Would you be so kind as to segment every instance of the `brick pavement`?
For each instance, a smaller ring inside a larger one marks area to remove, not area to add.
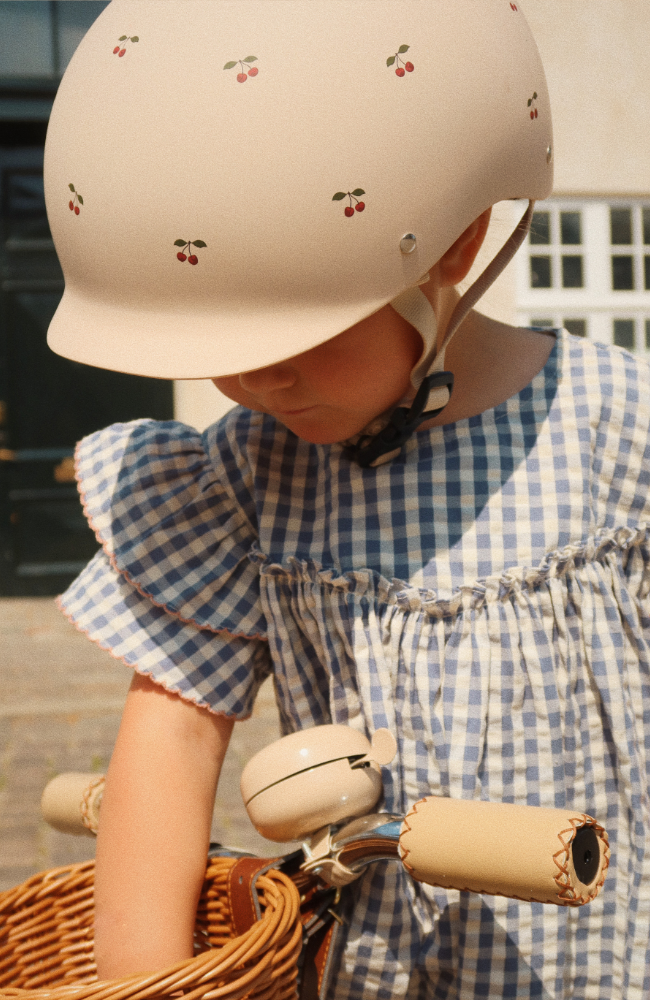
[[[94,856],[94,838],[65,835],[51,829],[41,818],[39,805],[42,789],[50,778],[63,771],[103,771],[107,766],[119,725],[121,710],[133,672],[93,644],[71,626],[49,598],[0,599],[0,891],[12,887],[39,870],[90,858]],[[260,693],[252,719],[236,725],[222,773],[216,801],[212,839],[272,857],[283,849],[259,837],[248,821],[239,793],[239,777],[243,766],[253,754],[278,736],[278,720],[271,687],[267,682]]]

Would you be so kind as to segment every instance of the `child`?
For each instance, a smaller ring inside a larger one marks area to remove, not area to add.
[[[577,808],[606,824],[612,843],[611,869],[599,899],[578,911],[416,885],[396,864],[376,863],[352,888],[354,902],[329,992],[335,998],[640,997],[648,994],[650,925],[647,853],[648,638],[648,367],[622,351],[497,323],[470,309],[524,239],[534,200],[551,193],[551,116],[541,64],[518,4],[503,0],[455,3],[303,0],[150,4],[114,0],[93,26],[70,65],[53,111],[46,153],[46,186],[52,229],[66,275],[66,292],[50,330],[52,347],[75,360],[157,377],[210,377],[238,406],[202,435],[181,424],[140,421],[93,434],[78,446],[78,474],[85,507],[103,548],[62,599],[63,609],[90,637],[136,669],[108,776],[97,848],[96,945],[100,978],[157,968],[191,955],[191,930],[204,867],[217,778],[234,721],[248,716],[261,680],[272,673],[285,732],[331,721],[371,732],[384,725],[398,737],[398,756],[384,772],[385,810],[400,813],[426,794]],[[460,298],[454,287],[467,275],[485,234],[491,205],[509,197],[532,201],[521,225],[480,281]],[[77,215],[60,198],[72,182],[84,199]]]

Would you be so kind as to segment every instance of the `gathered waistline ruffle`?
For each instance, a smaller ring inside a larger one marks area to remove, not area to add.
[[[435,617],[453,616],[461,611],[480,608],[487,603],[510,600],[540,587],[552,580],[565,577],[589,564],[602,563],[613,556],[617,558],[624,553],[643,546],[648,537],[649,526],[644,523],[635,528],[621,527],[603,530],[585,541],[570,544],[548,553],[537,567],[511,567],[498,574],[459,587],[448,597],[443,597],[435,590],[411,586],[407,581],[396,579],[390,581],[377,572],[369,569],[339,573],[334,569],[327,569],[315,562],[290,557],[285,565],[273,562],[254,546],[248,557],[259,563],[262,580],[272,578],[279,584],[316,586],[397,607],[410,612],[422,612]],[[650,565],[650,554],[645,561]]]

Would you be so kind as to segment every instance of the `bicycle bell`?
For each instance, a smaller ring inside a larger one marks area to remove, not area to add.
[[[260,834],[270,840],[281,842],[300,839],[327,825],[370,812],[382,795],[381,765],[390,764],[396,752],[396,740],[387,729],[377,729],[370,742],[363,733],[344,725],[330,724],[299,731],[279,739],[256,754],[244,768],[240,784],[242,797],[252,823]]]

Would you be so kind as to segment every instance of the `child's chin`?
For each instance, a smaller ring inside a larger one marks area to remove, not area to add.
[[[333,424],[322,425],[315,421],[286,418],[280,420],[286,427],[300,438],[310,444],[329,445],[345,440],[359,431],[353,429],[348,429],[342,422],[340,426]]]
[[[332,433],[314,431],[310,432],[290,426],[286,421],[285,426],[303,441],[311,444],[326,445],[332,444],[344,439]]]

